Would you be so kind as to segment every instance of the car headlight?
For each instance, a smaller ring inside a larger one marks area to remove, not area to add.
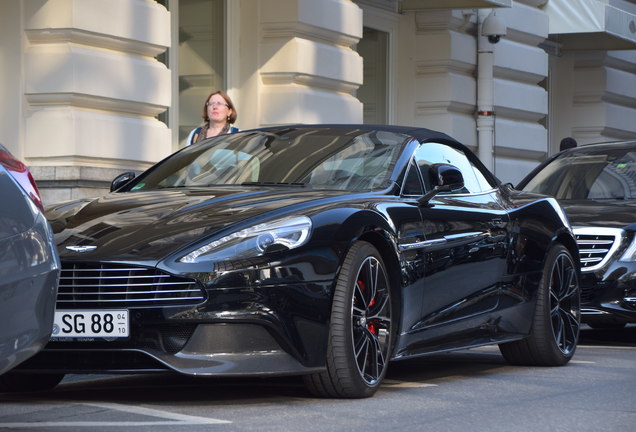
[[[180,258],[179,261],[185,263],[197,263],[205,261],[211,261],[234,260],[261,256],[268,251],[293,249],[301,246],[308,240],[312,226],[311,219],[304,216],[297,216],[282,219],[250,227],[215,240],[202,246]]]
[[[636,233],[635,236],[632,240],[631,244],[630,245],[620,259],[620,261],[636,261]]]

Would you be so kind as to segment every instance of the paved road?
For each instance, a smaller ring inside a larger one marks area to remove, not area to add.
[[[53,391],[34,394],[0,394],[0,430],[33,431],[193,432],[206,431],[300,431],[304,432],[349,431],[503,431],[507,432],[633,430],[636,424],[636,325],[619,331],[604,332],[587,329],[582,332],[581,343],[573,361],[565,368],[532,368],[507,366],[496,348],[490,347],[458,352],[392,364],[385,384],[373,398],[362,400],[324,400],[310,397],[298,379],[239,380],[197,379],[175,376],[69,376]]]

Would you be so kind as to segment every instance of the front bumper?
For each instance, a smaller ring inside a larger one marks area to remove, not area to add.
[[[595,272],[583,273],[581,277],[581,318],[584,323],[607,319],[620,322],[631,323],[636,323],[636,263],[628,262],[613,262],[606,269]]]
[[[268,331],[263,326],[252,324],[200,324],[195,326],[182,348],[174,353],[169,352],[175,346],[137,347],[131,344],[108,347],[108,342],[51,342],[45,350],[22,365],[18,370],[43,373],[59,372],[68,373],[147,373],[172,371],[190,375],[213,376],[235,376],[256,375],[263,376],[296,375],[310,373],[323,369],[305,364],[281,348]],[[162,339],[171,337],[165,332],[155,332]],[[183,332],[190,331],[184,327]]]
[[[20,366],[19,370],[44,373],[138,373],[171,371],[192,375],[227,376],[250,375],[295,375],[315,372],[324,368],[326,356],[332,293],[331,282],[300,283],[296,282],[227,288],[205,288],[205,301],[197,305],[161,307],[130,307],[130,336],[126,339],[80,338],[71,339],[53,338],[42,352]]]

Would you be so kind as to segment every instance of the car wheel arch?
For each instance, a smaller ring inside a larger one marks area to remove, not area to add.
[[[568,233],[562,232],[556,237],[555,242],[562,244],[566,247],[571,254],[574,260],[575,264],[580,272],[580,262],[579,249],[575,237]]]
[[[338,233],[340,238],[349,235],[346,239],[346,247],[341,252],[341,256],[344,257],[357,241],[366,241],[375,247],[378,251],[387,269],[390,284],[394,314],[397,323],[401,322],[402,302],[402,270],[398,253],[397,235],[392,227],[382,215],[367,209],[367,210],[357,212],[349,216],[341,225]],[[364,223],[359,223],[362,219]]]

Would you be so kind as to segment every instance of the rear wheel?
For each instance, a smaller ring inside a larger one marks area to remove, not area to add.
[[[372,396],[378,389],[386,373],[391,352],[394,327],[389,282],[383,261],[377,250],[368,242],[358,242],[352,246],[346,257],[336,283],[331,316],[331,324],[328,344],[326,370],[321,373],[313,374],[305,377],[305,382],[310,391],[316,395],[326,397],[359,398]]]
[[[0,376],[0,392],[28,392],[50,390],[60,383],[64,377],[64,373],[56,373],[34,374],[24,373],[8,372]]]
[[[545,263],[537,297],[535,313],[530,336],[523,340],[500,344],[499,348],[504,357],[509,363],[520,365],[559,366],[567,364],[574,354],[577,344],[580,326],[580,289],[577,271],[570,253],[563,245],[556,245],[549,252]]]

